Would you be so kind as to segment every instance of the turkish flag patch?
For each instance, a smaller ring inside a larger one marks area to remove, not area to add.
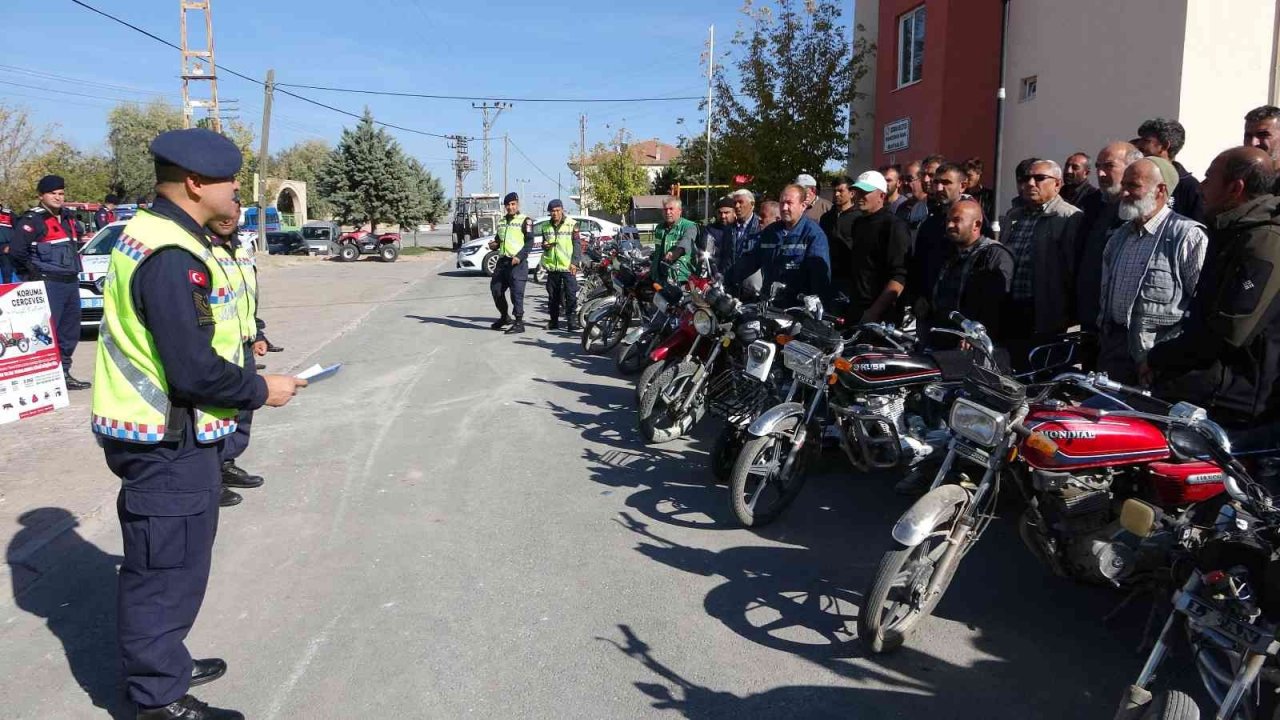
[[[209,288],[209,278],[205,273],[195,270],[189,270],[189,281],[194,285],[204,288]]]

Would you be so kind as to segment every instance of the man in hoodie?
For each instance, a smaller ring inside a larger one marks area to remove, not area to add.
[[[1185,129],[1178,121],[1164,118],[1155,118],[1142,123],[1138,130],[1137,147],[1148,157],[1160,157],[1172,162],[1179,175],[1179,181],[1171,194],[1173,211],[1179,214],[1201,223],[1205,222],[1205,206],[1200,187],[1200,182],[1175,159],[1185,144]]]
[[[1210,253],[1205,262],[1182,335],[1154,346],[1139,369],[1140,379],[1153,384],[1160,397],[1173,401],[1184,400],[1206,408],[1213,418],[1228,428],[1248,428],[1280,418],[1280,400],[1275,391],[1280,368],[1280,199],[1270,192],[1276,180],[1276,170],[1269,156],[1259,148],[1239,147],[1220,153],[1208,169],[1203,187],[1209,223]]]

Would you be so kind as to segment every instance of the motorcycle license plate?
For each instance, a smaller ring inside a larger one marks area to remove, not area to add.
[[[821,355],[820,351],[815,347],[793,339],[783,347],[783,355],[784,365],[787,369],[792,371],[798,380],[807,385],[818,387],[822,384],[816,362]]]
[[[1202,600],[1194,594],[1180,591],[1175,601],[1175,609],[1187,615],[1193,624],[1209,627],[1222,634],[1226,635],[1240,644],[1262,654],[1275,654],[1280,648],[1280,643],[1274,639],[1274,631],[1270,631],[1266,628],[1252,625],[1221,611],[1213,605]]]
[[[81,298],[81,304],[82,308],[103,308],[103,298]]]

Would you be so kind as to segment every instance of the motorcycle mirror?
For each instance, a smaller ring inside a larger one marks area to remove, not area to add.
[[[1131,498],[1125,501],[1121,509],[1120,524],[1127,531],[1141,538],[1146,538],[1153,534],[1157,528],[1162,515],[1161,509],[1142,501]]]
[[[1181,426],[1174,426],[1169,433],[1169,442],[1171,447],[1180,455],[1187,458],[1199,458],[1209,456],[1211,452],[1210,443],[1206,437],[1192,428]]]
[[[806,311],[820,321],[823,315],[823,307],[821,301],[817,295],[809,295],[804,297],[804,303]]]

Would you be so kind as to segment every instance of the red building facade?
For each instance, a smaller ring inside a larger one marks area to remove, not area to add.
[[[983,159],[988,179],[993,172],[996,93],[999,85],[1001,0],[880,0],[874,133],[875,165],[906,163],[936,152],[956,162],[975,156]]]

